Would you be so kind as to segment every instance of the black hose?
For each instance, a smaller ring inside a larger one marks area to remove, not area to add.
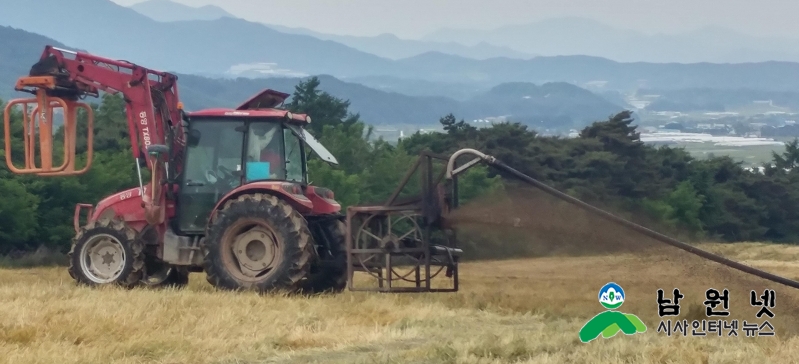
[[[494,167],[507,172],[555,197],[570,203],[602,217],[613,222],[620,224],[632,230],[662,242],[696,255],[762,278],[794,288],[799,288],[799,282],[772,274],[725,258],[697,248],[617,216],[593,206],[549,186],[520,172],[498,160],[485,160],[488,164]]]

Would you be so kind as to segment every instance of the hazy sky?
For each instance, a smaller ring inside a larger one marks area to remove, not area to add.
[[[239,0],[173,0],[190,6],[216,5],[239,17],[253,21],[297,27],[302,27],[333,34],[372,35],[383,33],[393,33],[404,38],[415,38],[442,27],[475,28],[492,28],[507,24],[521,23],[562,16],[577,16],[590,18],[622,28],[634,29],[648,33],[688,31],[702,26],[715,25],[735,29],[740,32],[753,35],[799,37],[799,1],[790,0],[490,0]],[[123,5],[130,5],[144,0],[111,0]]]

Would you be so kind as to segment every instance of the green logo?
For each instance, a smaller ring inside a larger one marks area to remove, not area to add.
[[[605,285],[600,289],[598,297],[599,301],[607,310],[597,315],[587,322],[582,328],[579,333],[580,340],[584,343],[590,342],[601,335],[604,338],[609,338],[614,336],[620,331],[627,335],[646,332],[646,325],[636,315],[623,313],[613,310],[620,307],[624,303],[625,297],[623,289],[617,283],[611,282]]]

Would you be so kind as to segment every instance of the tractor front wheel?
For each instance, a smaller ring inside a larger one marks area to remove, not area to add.
[[[136,232],[122,221],[117,219],[104,219],[95,222],[91,222],[78,233],[73,242],[69,255],[70,265],[68,269],[69,275],[79,283],[92,286],[109,285],[117,285],[129,288],[136,286],[141,278],[144,265],[144,248],[142,243],[136,239]]]
[[[282,290],[291,292],[299,290],[308,274],[313,251],[310,233],[305,219],[286,202],[274,196],[266,194],[253,194],[241,196],[228,202],[217,214],[210,226],[208,234],[202,245],[204,256],[204,267],[209,283],[218,288],[232,290],[254,290],[260,292]]]
[[[311,271],[303,289],[306,293],[341,292],[347,287],[347,262],[345,238],[346,238],[346,225],[340,220],[336,219],[320,223],[317,228],[317,245],[327,240],[330,250],[321,254],[327,259],[319,259],[311,266]]]

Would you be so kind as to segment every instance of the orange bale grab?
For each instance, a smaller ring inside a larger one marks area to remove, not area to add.
[[[5,108],[4,117],[4,123],[6,163],[10,171],[17,174],[36,174],[42,176],[69,176],[83,174],[90,169],[93,157],[93,110],[86,104],[49,96],[47,91],[56,87],[54,77],[22,77],[17,84],[17,89],[26,86],[38,87],[35,98],[11,100]],[[24,140],[25,166],[20,169],[13,164],[12,152],[11,123],[11,112],[15,106],[22,106],[22,117]],[[52,122],[55,108],[62,108],[64,116],[64,156],[63,163],[59,166],[54,167],[52,155],[53,143],[53,127]],[[87,159],[85,167],[79,170],[75,169],[78,109],[83,109],[87,114],[88,125],[87,144]],[[36,150],[36,137],[37,133],[39,142],[40,167],[35,164]],[[27,114],[32,105],[32,111]]]

